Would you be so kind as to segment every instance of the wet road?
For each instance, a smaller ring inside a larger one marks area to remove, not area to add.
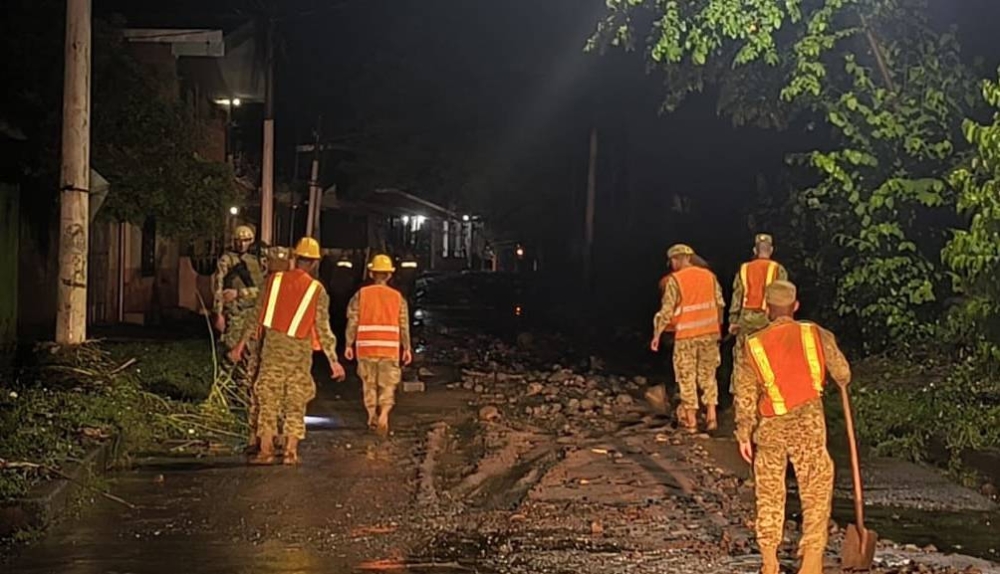
[[[413,547],[414,460],[412,456],[426,424],[461,405],[460,398],[439,393],[401,396],[396,436],[383,441],[368,433],[358,392],[353,391],[343,398],[336,395],[360,384],[356,381],[323,387],[310,409],[312,427],[301,449],[304,461],[301,467],[246,467],[240,458],[213,459],[210,464],[196,460],[160,460],[139,469],[112,476],[111,492],[138,506],[134,510],[100,499],[77,519],[62,523],[42,540],[21,550],[5,571],[28,574],[159,573],[343,573],[380,565],[370,562],[403,560]]]

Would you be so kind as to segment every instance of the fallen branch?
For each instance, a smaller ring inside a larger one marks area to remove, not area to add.
[[[5,470],[10,469],[17,470],[21,469],[38,470],[55,475],[59,477],[98,494],[107,499],[125,506],[132,510],[137,507],[123,499],[103,490],[74,478],[56,468],[47,465],[25,461],[7,461],[0,458],[0,470]]]
[[[132,358],[127,361],[121,365],[110,372],[109,376],[115,375],[123,371],[138,362],[136,358]]]

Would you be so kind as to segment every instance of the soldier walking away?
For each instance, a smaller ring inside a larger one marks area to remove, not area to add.
[[[263,284],[266,261],[255,242],[254,230],[248,226],[242,225],[235,228],[233,249],[225,252],[219,258],[213,280],[214,301],[213,305],[214,325],[221,335],[220,340],[228,352],[232,350],[239,341],[246,323],[253,323],[253,315],[260,289]],[[250,341],[239,361],[234,364],[234,379],[241,387],[247,399],[247,413],[249,432],[248,442],[251,450],[256,449],[256,399],[252,390],[259,362],[259,348],[255,341]]]
[[[796,287],[788,281],[775,281],[765,290],[770,325],[748,337],[740,355],[742,365],[736,384],[736,434],[741,455],[754,469],[757,511],[756,534],[763,561],[762,574],[779,573],[777,550],[783,539],[786,495],[785,480],[788,461],[792,463],[798,483],[803,515],[802,537],[799,543],[799,555],[803,558],[799,574],[822,574],[824,550],[827,544],[834,480],[834,467],[826,446],[827,435],[822,399],[827,374],[839,385],[847,386],[851,378],[850,367],[831,333],[813,323],[795,320],[794,315],[798,308]]]
[[[774,250],[772,235],[760,233],[754,237],[754,260],[742,264],[734,280],[732,301],[729,310],[729,334],[737,336],[733,352],[734,364],[729,393],[734,393],[739,363],[738,356],[745,343],[748,336],[768,325],[767,306],[765,298],[765,288],[777,280],[788,281],[788,275],[786,269],[772,258]]]
[[[408,305],[399,291],[387,285],[395,269],[390,258],[385,255],[376,255],[369,267],[374,283],[361,289],[349,302],[345,357],[349,360],[358,358],[358,373],[363,383],[364,403],[368,416],[368,428],[377,428],[380,435],[385,436],[389,431],[389,415],[394,405],[396,389],[401,380],[400,355],[404,366],[410,364],[412,360]]]
[[[231,353],[231,358],[238,361],[253,336],[262,337],[260,371],[254,390],[259,402],[258,431],[260,450],[251,460],[251,464],[271,464],[275,461],[274,440],[279,431],[279,420],[284,422],[279,434],[284,435],[284,465],[299,463],[298,444],[305,436],[305,416],[308,403],[316,396],[316,386],[311,374],[313,350],[324,352],[329,360],[334,380],[341,380],[346,376],[336,354],[336,338],[329,326],[329,297],[321,282],[311,277],[317,270],[320,257],[319,243],[306,236],[295,247],[293,269],[272,274],[256,307],[256,321],[247,323],[240,341]]]
[[[673,270],[666,280],[660,311],[654,316],[654,332],[650,347],[655,352],[659,351],[661,334],[669,329],[675,332],[673,359],[675,377],[679,387],[681,404],[678,410],[678,418],[682,427],[689,432],[697,432],[698,390],[701,389],[701,402],[706,407],[705,420],[709,431],[717,429],[718,384],[715,373],[721,362],[719,347],[724,306],[722,290],[714,273],[693,263],[694,250],[687,245],[676,244],[667,251]]]

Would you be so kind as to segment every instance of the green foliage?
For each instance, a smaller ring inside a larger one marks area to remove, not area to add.
[[[111,189],[104,207],[107,216],[140,224],[150,215],[155,217],[159,229],[166,235],[185,238],[198,238],[211,236],[223,230],[225,210],[238,201],[238,192],[231,169],[225,164],[206,161],[198,156],[197,150],[204,137],[204,125],[194,117],[190,108],[182,102],[169,81],[161,79],[131,56],[118,29],[102,25],[95,32],[94,55],[93,165],[110,183]]]
[[[29,462],[58,468],[68,460],[77,459],[98,442],[114,437],[120,440],[125,451],[144,447],[170,435],[172,431],[163,417],[176,407],[156,396],[143,391],[137,381],[123,373],[113,374],[117,365],[99,348],[87,345],[71,351],[40,350],[36,365],[22,372],[17,381],[0,381],[0,437],[0,459],[16,462]],[[32,486],[46,477],[37,471],[4,469],[0,473],[0,501],[22,495]]]
[[[950,366],[947,374],[937,373],[922,374],[919,368],[902,369],[894,360],[890,369],[881,371],[874,377],[862,377],[852,387],[859,436],[861,441],[873,448],[881,456],[894,456],[920,462],[944,462],[952,472],[960,472],[962,453],[1000,445],[1000,387],[982,374],[977,362],[970,361]],[[943,461],[929,461],[928,456],[933,447],[943,447],[948,458]]]
[[[121,34],[120,23],[95,18],[93,25],[91,127],[91,164],[110,184],[109,195],[99,215],[115,217],[141,224],[149,214],[156,218],[159,233],[185,238],[211,237],[222,229],[227,208],[240,201],[229,166],[204,160],[196,153],[205,134],[205,125],[180,98],[177,88],[163,75],[136,60]],[[0,24],[0,45],[6,56],[0,64],[0,84],[13,87],[0,94],[4,115],[26,134],[21,205],[39,221],[46,221],[56,211],[60,152],[64,30],[61,25],[66,3],[53,0],[12,0],[5,4],[6,16]]]
[[[122,364],[135,358],[135,367],[128,371],[144,389],[155,394],[177,400],[192,402],[202,401],[208,398],[214,379],[213,359],[211,351],[211,342],[203,339],[187,339],[174,341],[106,343],[105,348],[116,363]]]
[[[967,228],[955,230],[951,240],[943,251],[943,258],[951,269],[955,290],[964,296],[964,301],[953,317],[964,341],[972,345],[985,364],[992,366],[994,371],[1000,358],[1000,283],[997,279],[1000,274],[1000,82],[984,81],[982,92],[984,99],[994,110],[991,124],[984,125],[969,119],[963,124],[964,138],[974,147],[974,154],[970,161],[953,171],[950,180],[958,194],[958,210],[965,217]]]
[[[954,198],[942,177],[958,160],[953,142],[972,86],[960,61],[955,38],[929,28],[924,0],[827,0],[700,0],[692,2],[627,0],[609,0],[609,13],[589,45],[633,47],[637,23],[653,15],[647,43],[649,61],[670,76],[689,80],[671,83],[666,99],[668,109],[710,80],[723,86],[719,109],[741,124],[750,122],[781,127],[792,123],[791,117],[825,123],[830,130],[820,149],[789,158],[813,169],[812,183],[801,185],[788,204],[789,233],[816,235],[823,248],[802,259],[812,276],[836,282],[832,300],[823,301],[857,326],[868,350],[908,347],[928,338],[937,329],[934,318],[946,279],[938,263],[944,236],[926,224],[952,215]]]

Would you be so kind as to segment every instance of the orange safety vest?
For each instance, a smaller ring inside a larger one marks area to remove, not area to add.
[[[712,271],[699,267],[689,267],[672,273],[678,284],[681,295],[680,301],[676,308],[672,322],[676,332],[675,339],[686,339],[710,335],[720,335],[719,313],[716,297],[716,279]]]
[[[303,270],[295,270],[275,273],[269,280],[264,296],[266,302],[261,311],[259,322],[261,326],[284,334],[297,339],[311,338],[313,350],[319,350],[320,346],[315,327],[317,311],[317,294],[322,287],[320,283]]]
[[[804,404],[821,397],[826,378],[826,369],[819,327],[812,323],[791,321],[771,325],[748,338],[746,345],[759,381],[763,384],[765,391],[759,404],[760,413],[765,417],[781,416]]]
[[[767,309],[765,294],[766,287],[776,280],[779,267],[777,262],[765,259],[757,259],[751,262],[745,263],[740,267],[740,278],[743,289],[743,309],[759,311]]]
[[[402,296],[399,291],[384,285],[371,285],[360,289],[360,312],[356,344],[358,358],[382,358],[399,359],[401,340],[399,320],[402,303]]]

